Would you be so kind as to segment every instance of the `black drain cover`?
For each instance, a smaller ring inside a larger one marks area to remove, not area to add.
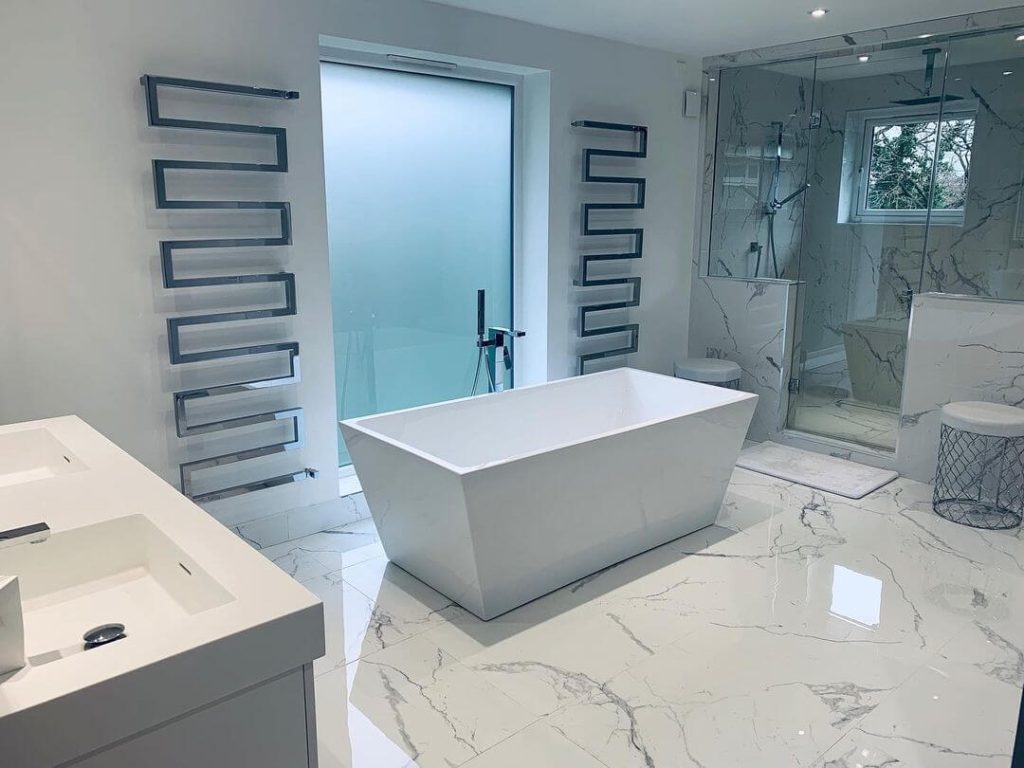
[[[125,631],[125,625],[118,623],[111,623],[102,625],[90,630],[83,635],[83,639],[86,649],[94,648],[120,639],[126,636]]]

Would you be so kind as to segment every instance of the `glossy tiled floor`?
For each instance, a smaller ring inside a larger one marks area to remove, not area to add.
[[[896,446],[899,418],[898,412],[869,404],[812,390],[801,393],[793,403],[789,423],[790,428],[816,435],[820,435],[892,452]]]
[[[737,469],[718,525],[631,559],[484,624],[385,560],[369,521],[268,549],[267,554],[325,601],[328,655],[315,664],[321,767],[390,768],[397,766],[491,768],[660,768],[767,766],[962,768],[1008,766],[1024,672],[1024,543],[1014,534],[981,532],[947,523],[930,512],[927,486],[902,479],[856,503]]]

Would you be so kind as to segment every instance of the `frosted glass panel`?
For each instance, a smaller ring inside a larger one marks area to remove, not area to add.
[[[487,290],[487,324],[511,327],[512,89],[505,86],[338,64],[321,64],[326,184],[338,411],[342,419],[469,396],[476,365],[476,290]],[[343,444],[339,451],[339,464],[350,463]]]

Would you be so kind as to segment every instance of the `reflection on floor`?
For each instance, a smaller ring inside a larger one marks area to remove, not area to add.
[[[981,532],[949,523],[930,512],[930,487],[902,478],[857,503],[737,469],[717,525],[609,568],[485,624],[387,561],[368,521],[271,548],[265,553],[325,600],[327,655],[315,664],[320,764],[325,768],[389,768],[421,766],[607,768],[775,766],[945,768],[1009,765],[1024,672],[1024,545],[1016,534]]]
[[[801,375],[801,391],[792,398],[790,407],[789,428],[817,435],[821,435],[869,447],[892,451],[895,447],[898,429],[899,415],[897,410],[853,399],[850,394],[849,377],[845,360],[805,372]]]

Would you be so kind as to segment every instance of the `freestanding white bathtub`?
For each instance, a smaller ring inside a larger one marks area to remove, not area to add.
[[[616,562],[714,523],[758,396],[630,369],[620,369],[526,388],[341,422],[341,428],[388,559],[482,618],[489,619]]]

